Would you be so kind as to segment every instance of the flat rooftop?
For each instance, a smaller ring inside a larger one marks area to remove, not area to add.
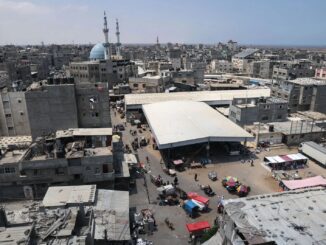
[[[107,240],[118,241],[125,241],[130,240],[129,215],[129,191],[103,190],[98,190],[97,195],[97,199],[96,204],[94,207],[95,228],[94,237],[95,240],[104,240],[107,235]]]
[[[30,136],[3,136],[5,137],[0,137],[0,149],[7,149],[9,145],[27,146],[29,146],[32,142],[32,137]]]
[[[48,208],[53,207],[65,207],[66,205],[71,206],[75,206],[80,204],[89,205],[94,204],[96,193],[96,185],[81,185],[77,186],[59,186],[49,187],[43,199],[43,206]]]
[[[289,82],[301,85],[326,85],[326,81],[322,80],[318,80],[313,78],[296,78],[298,79],[290,80]]]
[[[125,95],[125,104],[127,109],[141,109],[141,106],[147,104],[159,102],[170,101],[191,101],[204,102],[210,105],[226,105],[231,103],[234,98],[250,98],[269,97],[272,91],[268,88],[262,88],[260,89],[234,90],[205,91],[187,92],[163,93],[156,93],[134,94],[129,94]]]
[[[230,217],[235,223],[238,229],[244,236],[247,241],[251,244],[275,241],[276,244],[325,244],[326,236],[325,229],[326,211],[325,207],[326,199],[326,188],[310,188],[308,189],[300,190],[254,196],[246,198],[241,198],[225,200],[225,210]]]
[[[24,156],[27,151],[27,149],[23,149],[25,150],[18,150],[8,151],[4,153],[3,154],[1,159],[0,157],[0,166],[4,164],[17,163],[21,160],[22,160]]]
[[[288,135],[295,134],[300,134],[318,132],[325,132],[325,130],[320,127],[316,125],[313,122],[298,120],[294,121],[278,122],[269,123],[275,126],[274,127],[275,131],[278,131]]]
[[[154,136],[159,149],[163,149],[200,143],[210,142],[238,142],[248,140],[253,140],[253,136],[212,108],[208,105],[202,102],[186,101],[166,101],[168,102],[152,103],[154,104],[143,105],[143,111]]]
[[[77,136],[107,136],[112,135],[112,128],[73,128],[65,130],[60,130],[56,131],[56,138],[70,137]]]

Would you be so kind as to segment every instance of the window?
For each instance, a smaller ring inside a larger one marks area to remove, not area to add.
[[[136,83],[134,84],[133,85],[134,88],[138,88],[138,84]]]
[[[24,115],[24,112],[20,111],[20,114],[21,116]]]
[[[279,108],[282,109],[283,107],[283,105],[280,105]]]
[[[15,128],[11,127],[8,127],[8,130],[13,130]]]
[[[38,170],[35,169],[33,172],[33,175],[36,176],[38,175]]]
[[[96,117],[99,117],[99,113],[97,111],[95,114]]]
[[[21,103],[22,102],[21,99],[16,100],[19,102],[17,103]]]
[[[261,120],[266,121],[270,118],[267,116],[262,116]]]
[[[278,119],[282,119],[282,115],[278,115],[277,118]]]
[[[90,171],[92,169],[88,166],[84,169],[86,169],[86,171]]]
[[[100,173],[100,169],[97,167],[95,170],[95,174],[99,174]]]
[[[10,118],[11,116],[11,114],[5,114],[6,119],[7,118]]]

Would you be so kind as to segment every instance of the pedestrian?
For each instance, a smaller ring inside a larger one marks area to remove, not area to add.
[[[251,163],[250,161],[252,168],[254,166],[254,162],[251,158]]]
[[[174,184],[175,186],[178,185],[178,179],[176,175],[174,179]]]
[[[197,173],[195,173],[194,178],[195,181],[197,181]]]

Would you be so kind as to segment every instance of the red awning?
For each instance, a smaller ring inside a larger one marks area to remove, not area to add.
[[[191,192],[187,193],[188,198],[191,199],[192,199],[199,202],[205,204],[203,205],[208,205],[209,201],[209,199],[205,197],[201,196],[194,192]]]
[[[307,179],[295,180],[283,180],[282,182],[286,188],[287,187],[290,190],[294,190],[298,189],[315,187],[320,186],[325,186],[326,188],[326,179],[325,179],[321,176],[314,176],[316,177],[305,178]]]
[[[292,162],[294,160],[292,159],[286,155],[282,155],[280,156],[284,161],[288,162]]]
[[[202,221],[200,222],[193,223],[189,224],[186,224],[186,226],[189,232],[194,232],[203,230],[211,228],[210,227],[210,226],[208,222],[206,221]]]

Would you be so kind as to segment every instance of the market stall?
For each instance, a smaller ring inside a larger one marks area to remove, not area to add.
[[[308,160],[305,156],[300,153],[296,153],[296,154],[283,155],[275,156],[270,156],[264,157],[264,161],[266,165],[270,167],[273,170],[289,170],[293,169],[304,168],[306,165]]]

